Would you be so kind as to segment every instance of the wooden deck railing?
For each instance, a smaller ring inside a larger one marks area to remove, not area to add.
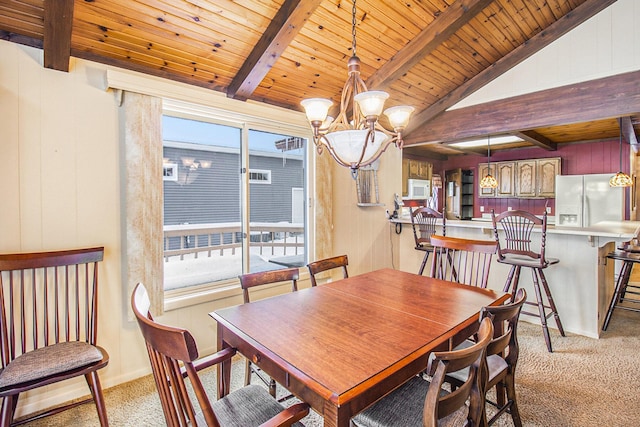
[[[182,261],[186,255],[192,255],[197,259],[199,255],[206,254],[210,258],[215,251],[222,257],[225,250],[229,250],[231,254],[235,254],[237,249],[242,247],[242,230],[240,222],[232,223],[193,224],[170,225],[164,227],[164,257],[166,262],[172,257],[179,256]],[[250,223],[250,247],[258,247],[261,255],[266,251],[270,251],[270,255],[276,255],[276,248],[283,248],[277,255],[297,255],[304,252],[304,228],[302,224],[290,223]]]

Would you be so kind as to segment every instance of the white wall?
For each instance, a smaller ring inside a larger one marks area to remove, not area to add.
[[[452,108],[459,108],[547,89],[632,71],[640,69],[640,3],[636,0],[618,0],[618,1],[559,39],[458,103]]]
[[[115,91],[105,91],[105,74],[110,67],[72,58],[69,74],[43,68],[43,52],[39,50],[0,40],[0,156],[2,167],[0,174],[0,198],[3,202],[0,212],[0,253],[22,252],[105,245],[105,258],[100,271],[99,320],[98,341],[110,354],[109,366],[100,372],[103,387],[107,388],[150,373],[149,361],[137,325],[126,318],[129,299],[124,283],[122,262],[125,224],[123,199],[124,144],[120,140],[119,107]],[[239,292],[229,298],[167,312],[159,321],[188,328],[196,338],[202,355],[215,350],[215,322],[208,317],[209,312],[221,307],[243,303]],[[45,408],[59,402],[89,394],[84,378],[66,384],[22,395],[17,415]],[[172,95],[179,98],[182,92],[189,99],[215,99],[233,111],[240,103],[206,90],[168,82],[161,79],[149,79],[144,85],[147,91],[171,85]],[[269,106],[270,113],[259,116],[267,119],[283,121],[282,110]],[[302,113],[292,113],[286,121],[307,124]],[[258,107],[243,105],[244,113]]]
[[[111,354],[110,364],[101,374],[103,385],[109,387],[149,372],[148,361],[137,326],[125,318],[129,296],[123,292],[121,263],[123,224],[121,198],[122,148],[119,138],[118,108],[113,92],[104,91],[105,65],[72,59],[69,74],[42,68],[42,51],[0,40],[0,199],[3,203],[0,212],[0,252],[30,251],[104,244],[106,252],[101,274],[99,341]],[[392,146],[380,161],[380,198],[387,208],[360,208],[356,206],[355,186],[348,170],[332,165],[333,180],[328,179],[326,188],[317,188],[318,193],[332,191],[332,210],[324,215],[330,218],[331,231],[317,231],[329,243],[321,252],[348,253],[352,274],[392,265],[392,241],[384,210],[392,210],[393,194],[401,191],[401,154]],[[620,0],[595,19],[605,35],[607,26],[616,30],[610,41],[599,42],[601,35],[589,36],[587,49],[596,49],[596,65],[590,65],[583,56],[568,60],[586,36],[567,35],[572,41],[563,47],[553,47],[555,53],[531,58],[525,70],[510,73],[476,95],[495,92],[507,97],[517,89],[539,90],[543,76],[552,71],[554,84],[566,84],[568,77],[580,70],[597,69],[597,74],[583,74],[583,78],[591,78],[639,68],[638,6],[634,0]],[[203,353],[214,346],[215,328],[207,313],[226,304],[241,303],[238,298],[168,312],[161,320],[188,328],[193,331]],[[45,394],[32,395],[20,406],[19,411],[40,409],[60,401],[86,394],[86,384],[81,380],[65,388],[50,388]],[[561,66],[571,66],[569,72]]]

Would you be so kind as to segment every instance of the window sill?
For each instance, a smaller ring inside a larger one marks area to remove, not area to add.
[[[228,299],[234,299],[228,305],[232,305],[243,304],[242,290],[238,280],[234,279],[223,282],[214,284],[208,284],[197,286],[192,286],[187,288],[168,291],[165,292],[164,307],[165,312],[184,308],[210,302]],[[309,274],[301,269],[298,284],[298,289],[310,286]],[[273,284],[262,287],[265,290],[271,287],[286,286],[281,284]],[[289,282],[286,285],[289,292],[291,290]]]
[[[242,292],[238,280],[231,280],[222,283],[199,285],[201,286],[192,286],[187,288],[168,291],[165,291],[164,308],[165,312],[214,301],[237,297],[242,298]]]

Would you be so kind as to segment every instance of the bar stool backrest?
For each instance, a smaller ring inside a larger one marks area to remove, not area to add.
[[[431,236],[438,233],[437,219],[442,219],[442,235],[446,235],[446,219],[443,214],[429,207],[421,207],[411,211],[411,218],[415,242],[416,248],[427,246],[430,246],[430,240]]]
[[[498,244],[498,257],[501,261],[510,256],[526,257],[536,260],[540,260],[540,267],[546,267],[548,263],[545,257],[546,234],[547,224],[547,213],[545,212],[541,219],[529,212],[522,210],[514,210],[502,212],[497,216],[492,209],[492,219],[495,239]],[[540,238],[534,242],[532,238],[532,232],[535,226],[541,226]],[[498,224],[504,230],[504,238],[501,240],[498,233]]]

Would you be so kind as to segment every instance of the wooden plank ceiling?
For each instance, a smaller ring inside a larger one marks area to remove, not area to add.
[[[344,0],[236,0],[6,0],[0,3],[0,39],[44,49],[44,66],[68,72],[70,56],[86,59],[219,91],[239,100],[251,99],[300,111],[300,100],[309,97],[331,98],[338,104],[347,73],[346,64],[352,53],[352,2]],[[526,141],[506,147],[515,148],[536,145],[552,150],[562,143],[618,137],[619,129],[617,117],[625,116],[627,140],[635,143],[635,129],[640,106],[638,84],[628,83],[626,92],[616,94],[624,100],[624,108],[579,116],[573,114],[576,108],[563,105],[550,115],[547,122],[533,124],[522,121],[512,127],[503,125],[511,121],[509,115],[496,115],[465,132],[459,130],[469,125],[461,121],[480,113],[468,109],[457,116],[445,110],[616,1],[606,0],[357,0],[356,27],[357,40],[356,51],[362,62],[362,75],[370,89],[385,89],[391,94],[388,106],[408,104],[417,108],[405,138],[408,148],[419,148],[420,154],[436,157],[465,153],[446,144],[454,141],[501,134],[518,134]],[[446,119],[459,134],[448,131],[432,132]],[[599,97],[606,93],[595,81],[588,89]],[[506,111],[510,104],[496,105],[496,111]],[[639,81],[638,76],[630,75],[630,80]]]

